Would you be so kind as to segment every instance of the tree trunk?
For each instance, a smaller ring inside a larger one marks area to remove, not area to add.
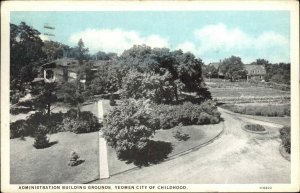
[[[178,90],[176,85],[174,89],[175,91],[175,97],[177,103],[178,101]]]
[[[51,110],[50,109],[51,105],[52,104],[48,103],[47,108],[47,114],[50,115]]]
[[[81,118],[80,117],[80,104],[78,104],[77,107],[77,119]]]

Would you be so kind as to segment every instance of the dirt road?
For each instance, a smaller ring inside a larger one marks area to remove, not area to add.
[[[160,164],[147,167],[117,175],[104,180],[93,182],[96,183],[166,183],[207,184],[218,183],[226,184],[269,183],[290,183],[290,162],[284,159],[279,152],[280,139],[278,137],[278,130],[280,126],[275,124],[254,120],[246,118],[241,115],[234,115],[220,108],[220,110],[225,121],[225,130],[223,136],[214,142],[196,151],[183,156]],[[242,125],[247,122],[253,122],[268,126],[269,133],[265,135],[253,134],[242,130]]]

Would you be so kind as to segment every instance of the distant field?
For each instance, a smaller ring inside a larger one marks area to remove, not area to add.
[[[250,103],[254,102],[263,103],[288,103],[290,100],[290,91],[285,91],[269,88],[254,86],[246,82],[218,82],[206,82],[208,86],[213,98],[219,102],[226,103]]]

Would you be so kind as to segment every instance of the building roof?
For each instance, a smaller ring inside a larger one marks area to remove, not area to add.
[[[245,66],[244,64],[245,70],[246,70],[248,75],[264,75],[266,74],[266,70],[264,66],[262,65],[254,65],[246,64]]]
[[[217,70],[221,64],[220,62],[212,62],[214,63],[210,63],[209,66],[212,66],[216,68]]]

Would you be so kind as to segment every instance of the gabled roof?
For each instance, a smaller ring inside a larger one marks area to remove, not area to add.
[[[264,66],[262,65],[253,65],[247,64],[245,65],[244,66],[245,70],[246,70],[248,75],[264,75],[266,74],[266,70]]]
[[[221,64],[220,62],[212,62],[214,63],[210,63],[209,66],[212,66],[216,68],[217,70]]]

